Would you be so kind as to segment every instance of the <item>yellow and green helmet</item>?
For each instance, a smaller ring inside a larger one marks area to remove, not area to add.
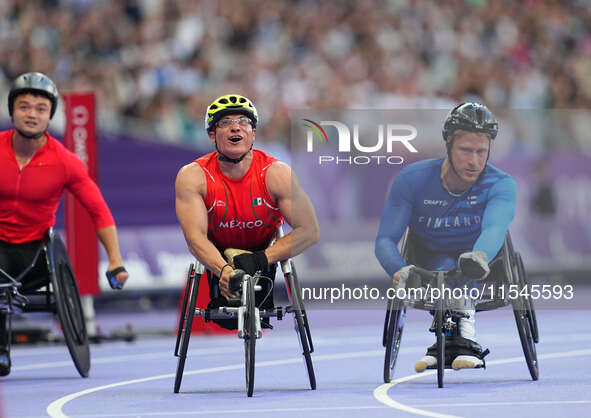
[[[255,128],[258,121],[258,116],[256,108],[250,100],[242,95],[234,94],[228,94],[217,98],[208,106],[205,117],[205,129],[208,132],[214,128],[216,122],[228,114],[243,114],[251,119],[253,128]]]

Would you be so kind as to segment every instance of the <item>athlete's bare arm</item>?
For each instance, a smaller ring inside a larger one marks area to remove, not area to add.
[[[207,237],[208,217],[204,199],[206,195],[206,179],[202,168],[196,163],[191,163],[181,168],[177,176],[175,184],[176,202],[176,213],[182,228],[189,250],[199,262],[219,277],[222,269],[226,262],[216,247]],[[229,297],[230,293],[226,294],[227,282],[232,269],[226,267],[220,279],[220,290],[225,297]]]
[[[280,162],[275,162],[269,167],[266,177],[267,188],[273,200],[277,202],[282,215],[292,228],[291,232],[277,241],[264,251],[270,264],[299,254],[319,240],[319,227],[314,209],[309,198],[301,186],[295,174],[287,164]]]
[[[113,225],[97,230],[97,236],[105,249],[109,260],[108,270],[111,271],[119,267],[123,266],[123,263],[118,243],[117,232],[115,225]],[[127,280],[129,276],[129,272],[123,271],[114,276],[120,284],[124,284]]]

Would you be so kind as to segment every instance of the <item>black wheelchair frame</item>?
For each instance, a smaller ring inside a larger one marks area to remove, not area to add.
[[[40,244],[30,265],[14,278],[0,268],[0,298],[4,303],[4,309],[7,314],[7,339],[10,344],[11,337],[11,317],[14,312],[15,303],[24,312],[50,312],[56,314],[69,351],[75,366],[81,377],[88,377],[90,368],[90,357],[89,344],[84,315],[77,285],[64,243],[57,232],[50,228]],[[35,266],[43,252],[47,263],[48,277],[41,278],[39,285],[35,282],[35,290],[21,291],[22,287],[20,280],[26,276]]]
[[[521,255],[514,250],[509,232],[507,232],[503,246],[494,260],[490,263],[491,273],[484,283],[484,289],[500,289],[500,286],[487,287],[487,283],[498,283],[499,279],[509,285],[517,285],[518,290],[516,298],[510,298],[508,292],[498,292],[482,295],[476,305],[476,312],[496,309],[511,304],[513,309],[519,336],[525,358],[532,380],[539,380],[539,367],[535,345],[539,340],[538,326],[532,299],[526,294],[522,295],[521,289],[528,286],[526,273]],[[445,308],[444,303],[435,303],[426,299],[403,299],[391,298],[388,302],[383,332],[383,345],[386,349],[385,353],[383,378],[385,383],[390,383],[393,377],[405,321],[407,307],[410,306],[417,309],[428,310],[434,313],[434,325],[436,337],[437,357],[437,375],[438,387],[443,387],[444,369],[449,367],[445,362],[445,332],[454,332],[461,314]],[[418,278],[419,286],[439,289],[441,294],[446,281],[450,275],[457,275],[457,271],[429,271],[418,268],[412,270],[406,285],[416,284]],[[401,242],[401,253],[408,264],[413,264],[411,231],[407,230]]]
[[[174,394],[179,392],[185,365],[194,316],[201,316],[204,320],[238,318],[238,338],[244,339],[245,353],[245,372],[247,396],[252,397],[254,386],[256,338],[262,338],[261,325],[261,318],[267,318],[274,317],[281,321],[285,313],[293,313],[295,328],[305,362],[311,389],[316,390],[316,380],[311,355],[314,350],[308,321],[301,294],[301,289],[293,261],[289,259],[280,263],[286,284],[290,304],[286,307],[276,307],[271,310],[259,310],[255,305],[255,292],[258,280],[261,276],[257,273],[253,276],[244,274],[241,285],[241,298],[238,305],[213,309],[200,309],[196,306],[200,277],[204,270],[203,266],[198,263],[190,265],[180,317],[174,354],[178,359],[174,387]]]

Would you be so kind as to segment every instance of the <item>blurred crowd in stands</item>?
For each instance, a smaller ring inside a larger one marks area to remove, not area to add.
[[[262,118],[260,141],[287,141],[291,109],[355,109],[412,106],[431,108],[436,102],[447,107],[461,99],[478,97],[494,109],[591,109],[591,6],[588,0],[334,0],[1,0],[0,5],[0,94],[4,102],[12,78],[25,71],[40,71],[52,76],[62,91],[93,90],[98,94],[101,128],[163,138],[168,141],[199,146],[207,142],[203,126],[204,110],[214,97],[236,91],[253,99]],[[582,149],[586,146],[574,135],[571,146]],[[8,116],[4,105],[0,114],[5,120]]]

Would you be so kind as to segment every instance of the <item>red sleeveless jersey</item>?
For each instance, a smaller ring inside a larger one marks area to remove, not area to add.
[[[266,248],[275,235],[278,227],[284,221],[277,204],[273,201],[267,189],[265,182],[267,170],[273,162],[278,160],[259,150],[253,150],[253,157],[251,165],[246,174],[240,179],[234,180],[224,175],[220,169],[216,151],[195,160],[204,170],[207,184],[205,203],[208,213],[208,238],[222,251],[227,248],[235,248],[253,250],[261,250]]]

